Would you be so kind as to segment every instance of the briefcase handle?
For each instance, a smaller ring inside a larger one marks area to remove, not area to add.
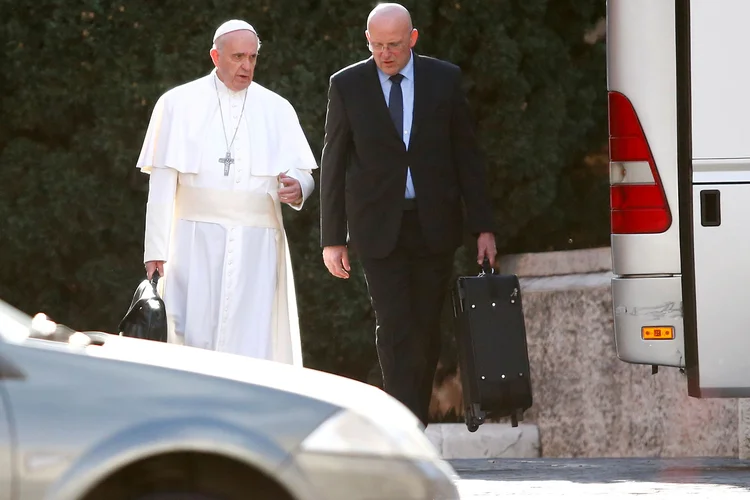
[[[155,269],[152,275],[152,277],[150,281],[153,286],[156,287],[159,279],[160,277],[159,273],[157,269]]]
[[[490,266],[489,260],[486,256],[483,261],[481,272],[480,271],[479,276],[482,276],[490,274],[495,274],[495,270],[494,268]]]

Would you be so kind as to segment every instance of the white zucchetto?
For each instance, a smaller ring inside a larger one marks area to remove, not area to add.
[[[254,33],[258,37],[257,33],[253,26],[248,23],[244,21],[235,19],[226,22],[221,25],[216,31],[213,38],[214,44],[218,38],[223,35],[234,31],[243,30],[248,30]]]

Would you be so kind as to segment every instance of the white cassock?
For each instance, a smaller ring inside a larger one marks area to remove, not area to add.
[[[137,165],[150,179],[146,218],[144,261],[165,260],[165,277],[159,281],[169,321],[169,342],[277,361],[302,366],[302,355],[294,283],[278,193],[280,173],[299,179],[305,202],[315,187],[311,172],[317,165],[293,107],[287,100],[254,82],[244,91],[232,92],[217,77],[214,70],[209,75],[172,89],[160,97],[155,106]],[[237,129],[236,136],[230,150],[234,160],[225,176],[224,157]]]

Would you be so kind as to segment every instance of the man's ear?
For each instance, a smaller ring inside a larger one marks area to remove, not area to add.
[[[218,49],[215,48],[215,47],[210,50],[210,56],[214,64],[214,65],[218,67],[219,54]]]

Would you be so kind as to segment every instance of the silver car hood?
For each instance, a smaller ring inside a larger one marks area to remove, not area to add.
[[[347,378],[316,370],[279,363],[173,344],[162,343],[117,336],[110,336],[103,345],[88,345],[82,352],[89,356],[169,368],[258,385],[298,394],[319,400],[353,411],[366,418],[385,425],[391,424],[401,428],[420,427],[421,423],[411,411],[398,401],[377,387]]]

